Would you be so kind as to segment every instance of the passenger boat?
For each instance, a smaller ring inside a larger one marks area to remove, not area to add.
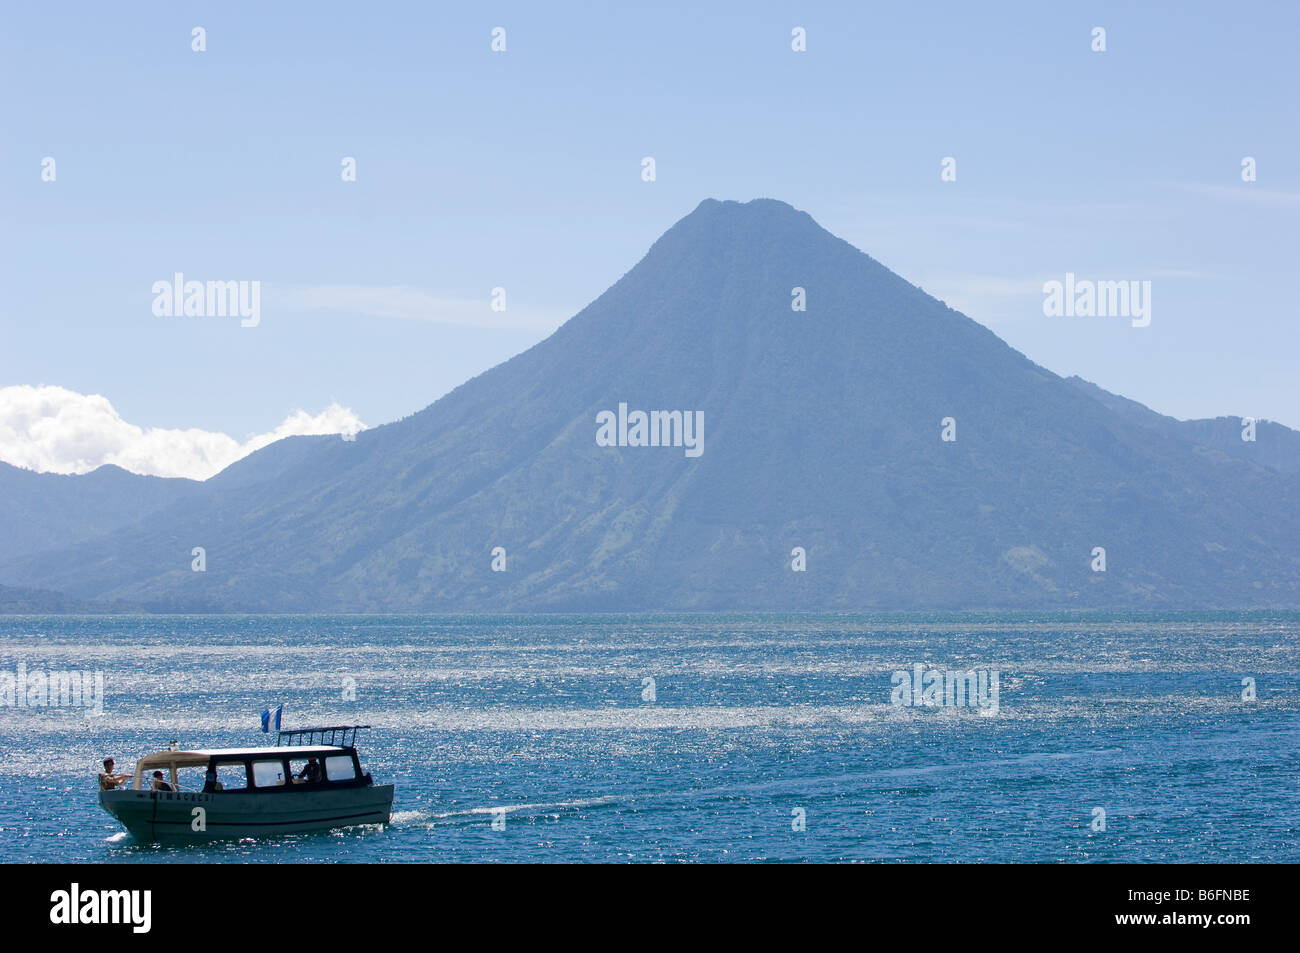
[[[370,774],[363,772],[356,749],[356,732],[369,726],[332,726],[279,731],[278,746],[235,749],[167,750],[145,756],[137,762],[130,787],[98,791],[101,807],[123,824],[136,839],[145,842],[192,842],[327,830],[358,825],[383,825],[389,822],[395,787],[375,784]],[[153,781],[154,772],[164,772],[160,784]]]

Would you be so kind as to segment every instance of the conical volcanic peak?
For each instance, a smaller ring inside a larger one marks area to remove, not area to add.
[[[545,341],[463,385],[416,415],[345,441],[317,438],[286,453],[268,447],[172,506],[108,537],[0,566],[0,582],[97,599],[173,608],[360,610],[526,610],[1293,605],[1300,600],[1300,529],[1289,475],[1205,450],[1174,428],[1156,428],[1029,361],[985,328],[926,294],[784,202],[706,200],[668,230],[630,271]],[[190,573],[187,553],[201,540],[209,553],[206,573]],[[1098,546],[1110,555],[1105,573],[1090,568]]]

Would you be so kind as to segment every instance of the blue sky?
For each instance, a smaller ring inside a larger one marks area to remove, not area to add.
[[[511,4],[86,4],[10,7],[0,41],[4,294],[0,302],[0,386],[47,384],[106,397],[123,419],[141,427],[198,428],[243,438],[274,429],[294,408],[314,413],[337,401],[372,426],[418,410],[461,382],[529,346],[619,278],[663,231],[705,198],[781,198],[1060,374],[1078,374],[1172,416],[1256,415],[1300,427],[1294,273],[1300,245],[1300,131],[1295,37],[1300,34],[1300,5],[1164,3],[890,4]],[[1152,324],[1044,317],[1042,283],[1070,271],[1085,277],[1152,281]],[[150,286],[179,270],[189,278],[260,280],[263,318],[255,329],[226,318],[156,318]],[[508,312],[495,315],[487,305],[493,287],[507,288]],[[340,181],[342,157],[357,158],[357,182]],[[939,180],[942,157],[957,159],[957,182]],[[807,29],[807,53],[790,50],[793,27]],[[1241,181],[1242,157],[1257,159],[1258,181]],[[656,157],[657,182],[642,182],[640,160]],[[1094,26],[1107,29],[1107,52],[1089,49]],[[507,52],[490,51],[494,26],[506,28]],[[44,156],[56,158],[57,181],[40,180]],[[206,52],[191,51],[192,27],[206,29]]]

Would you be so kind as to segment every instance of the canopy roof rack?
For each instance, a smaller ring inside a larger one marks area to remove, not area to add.
[[[300,746],[326,745],[342,747],[355,747],[357,730],[371,727],[368,725],[341,725],[303,728],[279,731],[279,742],[281,746]]]

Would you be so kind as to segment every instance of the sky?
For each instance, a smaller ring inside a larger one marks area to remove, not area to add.
[[[140,472],[203,477],[281,434],[353,430],[401,418],[541,339],[626,273],[660,234],[705,199],[780,198],[1060,375],[1076,374],[1174,417],[1256,416],[1300,428],[1299,335],[1293,285],[1300,242],[1299,4],[1118,3],[888,4],[841,3],[524,4],[174,3],[9,5],[0,28],[0,278],[0,461],[69,473],[112,461]],[[1045,315],[1043,285],[1069,273],[1085,279],[1151,281],[1151,322]],[[189,280],[260,282],[259,319],[156,315],[154,285],[180,272]],[[1256,181],[1242,181],[1243,158],[1255,159]],[[492,310],[493,288],[505,288],[506,311]],[[941,177],[944,158],[955,158],[956,180]],[[655,181],[642,178],[645,156],[655,158]],[[355,182],[341,176],[345,157],[355,159]],[[791,49],[794,29],[805,31],[806,50]],[[1093,51],[1095,27],[1105,29],[1105,51]],[[491,49],[496,27],[504,29],[505,51]]]

